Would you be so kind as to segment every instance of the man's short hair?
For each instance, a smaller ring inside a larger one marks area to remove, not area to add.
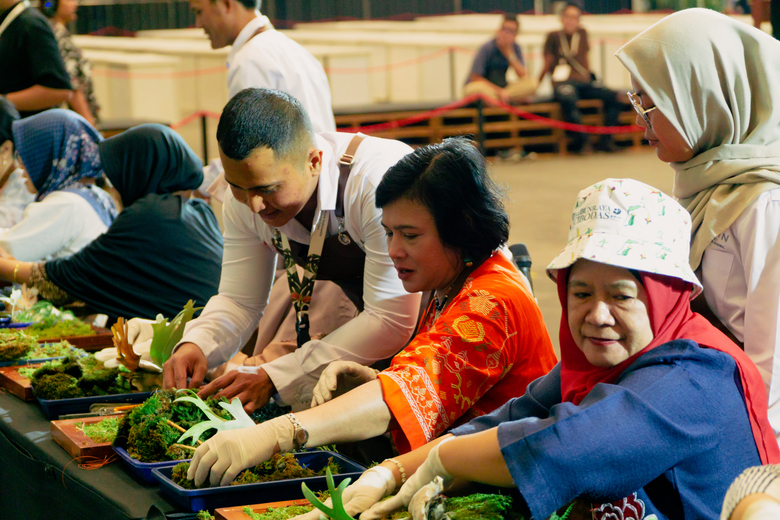
[[[218,122],[217,139],[222,152],[229,158],[238,161],[246,159],[256,148],[268,147],[273,151],[275,159],[288,159],[295,164],[306,160],[308,148],[314,144],[314,134],[309,116],[299,101],[287,93],[271,89],[257,88],[249,88],[240,92],[227,103]]]
[[[509,12],[503,14],[502,20],[502,24],[507,21],[515,23],[519,25],[519,22],[517,13]]]

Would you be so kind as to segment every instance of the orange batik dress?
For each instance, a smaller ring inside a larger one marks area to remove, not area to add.
[[[437,318],[431,308],[423,315],[417,334],[404,350],[394,357],[390,367],[379,374],[385,401],[400,426],[394,433],[396,445],[402,453],[418,447],[441,435],[445,430],[492,411],[511,398],[521,396],[530,382],[548,373],[557,361],[540,309],[514,265],[501,252],[496,252],[468,277],[462,288]]]

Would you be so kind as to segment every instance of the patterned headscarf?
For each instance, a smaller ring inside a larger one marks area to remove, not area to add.
[[[13,135],[16,149],[33,184],[38,191],[37,200],[41,200],[49,193],[75,186],[81,178],[100,178],[104,174],[97,143],[102,142],[102,136],[83,118],[72,111],[57,109],[52,109],[13,123]]]

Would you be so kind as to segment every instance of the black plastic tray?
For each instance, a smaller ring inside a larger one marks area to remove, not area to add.
[[[36,398],[40,404],[46,417],[50,419],[56,419],[61,415],[77,413],[86,413],[90,411],[90,405],[97,403],[140,403],[147,399],[153,392],[138,392],[134,393],[99,396],[64,399],[54,400],[48,400]]]
[[[190,490],[182,488],[171,480],[173,466],[165,468],[154,468],[152,473],[159,482],[161,493],[191,512],[255,503],[272,502],[284,500],[298,499],[302,497],[301,484],[305,483],[313,491],[327,490],[326,477],[324,476],[268,482],[227,486]],[[341,472],[333,476],[335,485],[347,478],[352,478],[353,483],[366,468],[339,454],[329,451],[309,451],[294,454],[300,463],[316,471],[321,470],[327,463],[328,458],[332,457],[341,466]]]

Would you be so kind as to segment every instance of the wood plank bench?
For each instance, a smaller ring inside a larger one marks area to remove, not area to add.
[[[541,122],[523,119],[500,108],[484,107],[483,115],[484,146],[487,154],[491,155],[502,149],[519,147],[543,153],[554,153],[565,154],[568,141],[565,131],[547,126]],[[476,136],[478,131],[478,115],[476,107],[463,107],[411,125],[372,132],[374,136],[400,140],[415,147],[439,142],[446,137],[471,134]],[[335,116],[336,124],[339,129],[373,125],[413,117],[437,107],[429,105],[388,105],[384,107],[374,105],[338,112]],[[598,100],[583,100],[577,103],[583,114],[583,125],[603,125],[602,102]],[[561,120],[561,110],[558,103],[548,102],[517,106],[521,110],[555,120]],[[615,135],[615,141],[625,146],[639,147],[642,141],[642,132]],[[629,105],[619,115],[620,124],[634,124],[637,115]]]

